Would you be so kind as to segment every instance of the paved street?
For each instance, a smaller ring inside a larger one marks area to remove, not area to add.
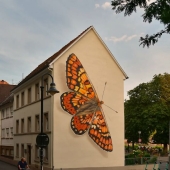
[[[160,170],[164,170],[168,170],[168,169],[167,162],[162,162],[160,166]],[[167,168],[167,169],[166,169],[166,168]]]
[[[14,166],[1,161],[0,162],[0,170],[17,170],[17,166]],[[166,162],[164,161],[162,161],[162,163],[160,167],[160,170],[165,170],[166,166]],[[155,169],[157,170],[158,166],[158,164],[156,164]],[[134,165],[134,170],[136,170],[135,166]],[[149,167],[148,170],[151,170]],[[110,170],[112,169],[111,167]],[[93,169],[95,169],[94,167]],[[126,167],[125,169],[127,169]],[[153,170],[153,167],[152,168]]]
[[[4,162],[0,161],[0,170],[17,170],[17,165],[15,166],[8,164]]]

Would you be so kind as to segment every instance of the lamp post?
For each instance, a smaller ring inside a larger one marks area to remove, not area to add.
[[[50,83],[50,88],[47,92],[51,94],[52,95],[56,94],[54,93],[59,93],[59,92],[55,87],[55,83],[54,83],[52,75],[48,73],[47,73],[43,75],[41,79],[41,87],[40,85],[41,91],[41,129],[40,127],[41,131],[39,135],[38,135],[36,140],[37,144],[40,148],[40,170],[43,170],[43,148],[47,146],[49,142],[49,138],[48,138],[47,134],[43,133],[43,88],[44,90],[43,79],[44,75],[49,75],[51,77],[52,81],[51,85]]]
[[[139,142],[140,144],[141,140],[140,137],[141,131],[138,131],[139,137],[138,143]]]

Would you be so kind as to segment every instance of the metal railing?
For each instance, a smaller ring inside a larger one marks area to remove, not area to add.
[[[153,156],[155,157],[143,157],[129,158],[125,158],[125,166],[130,165],[140,165],[148,163],[149,164],[155,164],[153,163],[157,162],[157,157]]]

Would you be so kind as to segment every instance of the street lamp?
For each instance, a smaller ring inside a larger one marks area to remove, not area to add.
[[[37,144],[40,148],[40,168],[41,166],[40,170],[43,170],[43,148],[47,146],[49,142],[49,138],[48,138],[47,134],[43,133],[43,88],[44,90],[43,79],[44,75],[49,75],[51,77],[52,81],[52,84],[51,82],[50,87],[48,91],[46,91],[52,95],[56,94],[54,93],[59,93],[59,92],[55,87],[55,83],[54,83],[52,75],[48,73],[47,73],[43,75],[41,79],[41,87],[40,85],[41,91],[41,131],[39,135],[37,136],[36,141]]]
[[[138,143],[139,142],[140,144],[141,140],[140,137],[141,131],[138,131],[139,137]]]

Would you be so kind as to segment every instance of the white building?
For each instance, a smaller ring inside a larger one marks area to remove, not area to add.
[[[95,29],[91,26],[57,52],[52,56],[42,63],[34,70],[21,82],[13,89],[14,97],[14,159],[19,160],[21,156],[26,157],[28,163],[38,168],[39,164],[39,159],[38,148],[36,145],[36,138],[40,131],[40,91],[41,79],[44,83],[44,114],[44,132],[49,136],[50,142],[48,146],[45,150],[44,167],[51,169],[52,167],[57,168],[72,168],[95,167],[107,167],[124,166],[124,94],[124,81],[127,77],[127,76],[114,57],[101,39]],[[71,116],[61,108],[60,97],[63,93],[69,90],[66,84],[66,61],[68,56],[73,53],[79,58],[92,82],[100,99],[102,98],[105,82],[107,82],[103,99],[104,103],[118,112],[117,114],[112,110],[104,105],[102,105],[110,132],[112,138],[113,148],[113,152],[107,152],[103,150],[91,140],[87,132],[82,136],[78,136],[74,134],[70,127]],[[46,74],[48,73],[52,75],[60,93],[53,96],[51,96],[46,92],[52,79]]]
[[[15,87],[15,85],[11,85],[6,82],[3,80],[1,80],[0,83],[0,121],[1,119],[0,124],[0,155],[8,158],[13,159],[14,154],[13,139],[13,94],[10,94],[10,90]]]

